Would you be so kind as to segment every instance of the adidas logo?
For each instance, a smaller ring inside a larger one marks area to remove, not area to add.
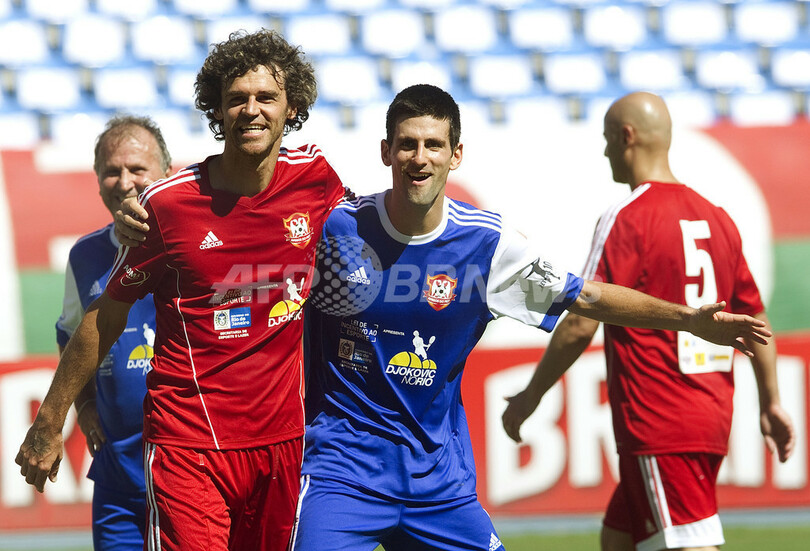
[[[212,231],[209,231],[201,243],[199,247],[201,250],[208,249],[219,246],[223,245],[222,241],[218,239]]]
[[[499,539],[497,535],[495,533],[491,533],[491,536],[489,546],[489,551],[495,551],[501,548],[502,548],[502,543]]]
[[[103,291],[103,290],[98,280],[96,280],[91,287],[89,291],[89,294],[91,297],[101,295]]]
[[[361,267],[353,272],[347,277],[347,281],[369,285],[371,284],[371,282],[367,275],[365,267]]]

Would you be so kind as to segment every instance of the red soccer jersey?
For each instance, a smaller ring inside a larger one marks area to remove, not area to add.
[[[605,213],[598,223],[584,277],[629,287],[672,302],[696,306],[726,300],[728,311],[753,315],[764,311],[760,295],[743,255],[739,233],[727,213],[684,185],[649,182],[638,187],[628,198]],[[712,345],[683,332],[636,329],[605,325],[605,349],[608,373],[608,389],[618,450],[623,453],[654,454],[696,452],[726,454],[732,414],[733,377],[731,370],[732,348]]]
[[[212,188],[208,177],[209,158],[147,188],[138,200],[149,213],[150,230],[143,246],[120,249],[106,292],[115,300],[130,302],[154,292],[157,328],[152,371],[147,375],[144,433],[148,442],[206,449],[232,449],[262,446],[301,436],[304,428],[303,394],[302,305],[311,287],[317,241],[328,213],[344,196],[339,178],[318,149],[312,146],[298,150],[282,149],[271,181],[264,191],[251,198]]]

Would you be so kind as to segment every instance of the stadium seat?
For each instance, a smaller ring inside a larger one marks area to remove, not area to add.
[[[104,14],[121,18],[128,21],[139,21],[147,18],[155,13],[157,9],[158,0],[143,0],[133,1],[111,0],[96,0],[95,5],[98,12]]]
[[[709,127],[716,121],[717,115],[714,96],[711,92],[703,90],[692,90],[662,94],[669,110],[674,125],[692,127]]]
[[[25,5],[25,10],[30,17],[50,23],[57,24],[63,23],[74,17],[82,15],[88,11],[88,0],[61,0],[57,1],[49,0],[26,0]]]
[[[738,49],[721,49],[717,50],[700,50],[695,57],[695,75],[697,83],[704,88],[723,91],[742,90],[748,90],[752,91],[764,88],[766,82],[759,70],[758,59],[754,50]]]
[[[0,22],[0,64],[8,67],[25,66],[44,63],[49,59],[50,55],[47,37],[44,25],[36,21],[19,18],[15,18],[4,22]]]
[[[713,44],[721,42],[727,37],[728,29],[725,7],[723,3],[710,1],[690,1],[686,2],[674,2],[665,4],[660,11],[662,33],[666,40],[673,44],[683,46],[696,46]]]
[[[574,24],[571,10],[561,7],[545,7],[541,8],[523,8],[510,12],[507,17],[510,38],[513,45],[518,48],[529,50],[550,51],[568,49],[574,42]]]
[[[360,39],[364,50],[373,55],[383,55],[396,58],[403,57],[415,52],[425,46],[425,32],[423,16],[415,11],[399,9],[395,10],[388,10],[372,11],[360,17]]]
[[[247,0],[248,7],[251,11],[262,14],[283,14],[302,13],[306,11],[314,0]]]
[[[325,58],[318,60],[314,63],[319,87],[319,98],[325,102],[335,102],[353,105],[360,104],[378,99],[381,93],[381,87],[379,82],[378,69],[374,60],[366,56],[359,57],[347,57]]]
[[[445,8],[451,6],[456,3],[456,0],[398,0],[399,4],[404,7],[428,11],[433,11],[441,8]]]
[[[126,28],[124,23],[118,19],[107,16],[89,14],[74,18],[65,24],[62,43],[62,54],[66,61],[88,67],[101,67],[124,57],[126,45]]]
[[[461,5],[438,9],[434,14],[434,30],[435,42],[440,49],[447,52],[476,54],[484,52],[493,48],[498,41],[497,24],[493,10],[482,6],[468,5]]]
[[[583,33],[588,44],[597,47],[605,47],[617,50],[627,50],[643,42],[647,37],[645,8],[639,6],[629,5],[597,5],[588,7],[584,12],[583,25]]]
[[[160,97],[154,71],[146,65],[131,67],[106,68],[95,70],[93,77],[93,88],[97,104],[102,108],[117,109],[140,109],[153,107],[159,104]]]
[[[372,10],[383,8],[387,5],[387,0],[324,0],[324,4],[327,9],[334,12],[339,12],[357,14],[362,14]]]
[[[764,126],[787,125],[793,122],[797,114],[796,105],[793,95],[789,92],[777,90],[771,90],[753,94],[749,93],[733,94],[729,99],[729,118],[735,125],[744,126]]]
[[[568,103],[564,98],[554,95],[545,95],[526,98],[522,98],[511,100],[505,104],[506,120],[514,125],[523,125],[534,129],[541,128],[545,129],[551,127],[563,125],[569,123]]]
[[[394,60],[391,65],[391,86],[394,91],[399,91],[408,86],[421,83],[433,84],[453,94],[453,87],[452,70],[447,62],[439,59],[435,60],[413,59]]]
[[[201,52],[195,43],[195,35],[192,22],[187,18],[176,16],[161,16],[149,18],[133,24],[131,31],[131,37],[133,53],[138,60],[147,61],[160,64],[201,61]]]
[[[19,69],[16,76],[16,95],[19,105],[26,109],[43,111],[48,113],[77,108],[82,102],[82,88],[78,71],[70,67],[62,65],[51,67],[32,67]]]
[[[764,46],[771,46],[781,44],[793,40],[799,34],[800,7],[798,2],[769,1],[765,2],[746,2],[733,5],[736,35],[741,41],[753,43]]]
[[[174,65],[168,68],[166,76],[166,85],[169,102],[173,105],[179,107],[193,107],[195,99],[195,85],[196,77],[199,67]]]
[[[772,79],[775,85],[800,90],[810,90],[810,49],[786,48],[777,48],[772,55],[770,65]]]
[[[57,146],[61,145],[76,150],[93,151],[96,137],[102,132],[110,115],[104,110],[91,110],[73,111],[54,114],[50,118],[50,139]]]
[[[258,15],[243,15],[241,16],[235,16],[218,18],[205,23],[205,28],[206,44],[209,45],[218,43],[227,40],[231,33],[240,30],[244,30],[248,32],[254,32],[264,28],[269,28],[270,24],[269,17]]]
[[[349,18],[343,14],[321,13],[314,15],[302,15],[285,18],[284,31],[285,38],[293,44],[299,45],[308,56],[331,55],[348,55],[352,48],[352,38]]]
[[[546,85],[551,92],[559,94],[582,93],[592,93],[600,91],[607,84],[607,77],[602,57],[595,53],[572,54],[562,53],[560,54],[550,54],[545,57],[543,71]]]
[[[677,90],[689,84],[683,70],[680,51],[672,49],[666,50],[636,50],[623,53],[619,59],[619,79],[622,86],[629,90],[648,90],[652,91]]]
[[[0,0],[0,19],[4,18],[8,16],[12,13],[13,9],[12,0]]]
[[[181,14],[191,16],[200,19],[214,19],[231,13],[237,8],[238,0],[172,0],[171,4],[176,12]]]
[[[484,98],[499,99],[520,96],[524,96],[537,91],[531,57],[523,55],[482,55],[475,56],[469,60],[468,74],[470,90],[474,95]]]
[[[158,109],[148,108],[141,111],[142,114],[148,116],[158,124],[166,140],[169,144],[182,142],[191,138],[195,131],[199,132],[200,128],[195,128],[192,124],[192,117],[199,112],[187,109],[179,108]]]
[[[30,149],[36,146],[39,142],[41,138],[41,132],[39,118],[36,114],[29,111],[17,111],[8,113],[0,113],[0,126],[3,130],[0,134],[0,150]]]
[[[533,0],[479,0],[479,3],[495,7],[504,10],[511,10],[522,7],[524,5],[532,3]]]

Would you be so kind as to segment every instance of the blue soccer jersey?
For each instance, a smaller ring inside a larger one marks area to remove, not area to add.
[[[155,309],[151,297],[135,302],[130,311],[125,329],[102,362],[96,374],[97,395],[96,406],[107,442],[96,452],[88,475],[97,485],[120,492],[131,494],[145,493],[142,447],[143,401],[146,391],[146,376],[153,354],[155,319]],[[80,239],[71,249],[66,274],[65,295],[62,314],[56,324],[57,342],[63,348],[78,326],[88,306],[103,293],[119,245],[114,236],[113,226],[109,225]]]
[[[443,220],[432,233],[416,237],[399,234],[392,225],[384,209],[384,192],[337,206],[325,224],[319,252],[319,282],[313,290],[311,315],[312,349],[310,384],[306,399],[308,419],[303,475],[337,480],[398,500],[437,501],[475,495],[475,471],[470,439],[460,393],[462,372],[467,358],[489,321],[504,315],[551,332],[559,316],[578,296],[584,281],[569,273],[558,273],[533,250],[522,235],[504,227],[500,216],[445,198]]]

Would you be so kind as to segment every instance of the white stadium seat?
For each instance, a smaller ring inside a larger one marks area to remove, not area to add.
[[[728,29],[724,3],[709,1],[690,1],[688,2],[674,2],[665,4],[661,9],[661,26],[664,37],[667,41],[675,45],[692,46],[706,45],[721,42],[727,37]]]
[[[140,21],[154,14],[157,8],[158,0],[141,0],[133,1],[111,0],[95,0],[96,8],[100,13],[121,18],[130,21]]]
[[[243,30],[249,32],[254,32],[270,26],[270,21],[266,16],[254,15],[246,15],[244,16],[224,17],[205,22],[205,28],[206,44],[209,45],[219,43],[228,39],[230,34],[236,31]]]
[[[773,52],[770,65],[772,79],[776,85],[797,89],[807,90],[810,89],[810,50],[806,49],[780,48]]]
[[[37,67],[20,69],[17,74],[16,81],[16,90],[18,103],[24,108],[49,112],[72,109],[78,107],[81,102],[81,82],[78,73],[75,69],[65,66],[57,67]]]
[[[567,101],[561,97],[553,95],[539,96],[511,100],[505,104],[506,118],[511,124],[531,127],[535,132],[537,128],[547,128],[566,124],[569,120],[568,107]]]
[[[341,57],[339,58],[325,58],[315,63],[316,74],[319,85],[319,99],[329,102],[336,102],[350,104],[360,104],[378,99],[381,93],[377,66],[373,60],[367,57]]]
[[[131,35],[133,53],[137,59],[162,64],[196,61],[198,56],[193,25],[189,19],[178,16],[155,16],[136,23],[132,26]]]
[[[247,0],[247,4],[250,10],[257,13],[268,14],[285,14],[300,13],[306,11],[314,0]]]
[[[0,22],[0,65],[12,67],[43,63],[50,57],[47,36],[44,26],[37,21],[22,19],[13,19],[5,22]]]
[[[195,85],[198,69],[189,67],[171,67],[167,73],[166,78],[167,90],[169,101],[174,105],[178,106],[193,107],[195,99]]]
[[[386,5],[387,0],[324,0],[324,3],[327,9],[333,11],[360,14],[365,13],[371,10],[382,8]]]
[[[586,41],[592,46],[601,47],[607,47],[617,50],[627,50],[643,42],[647,37],[645,12],[643,7],[628,5],[596,5],[585,10],[583,25],[583,30]]]
[[[56,24],[64,23],[74,17],[82,15],[88,11],[88,0],[26,0],[25,5],[26,12],[33,18]]]
[[[716,121],[717,115],[713,93],[702,90],[690,90],[663,94],[674,125],[692,127],[709,127]]]
[[[186,15],[201,19],[214,19],[228,14],[234,11],[238,4],[238,0],[172,0],[172,5],[177,12]]]
[[[146,67],[133,67],[131,68],[109,68],[96,70],[93,79],[93,85],[96,101],[99,106],[104,108],[125,109],[146,108],[155,106],[160,98],[154,72]]]
[[[754,94],[743,93],[739,94],[733,94],[729,99],[729,116],[734,125],[745,126],[764,126],[787,125],[793,122],[796,117],[796,108],[792,94],[788,92],[773,90]]]
[[[576,93],[590,93],[597,92],[605,86],[607,78],[602,57],[594,53],[584,54],[551,54],[546,56],[544,64],[544,72],[546,85],[550,91],[561,94]]]
[[[69,20],[65,25],[62,46],[62,52],[66,61],[89,67],[101,67],[124,57],[126,45],[126,28],[124,23],[112,17],[96,15],[86,15]]]
[[[508,24],[511,41],[514,46],[524,49],[547,51],[565,49],[571,46],[574,40],[574,26],[571,9],[557,7],[548,7],[546,8],[526,8],[513,11],[508,14]]]
[[[491,9],[482,6],[462,5],[463,6],[442,8],[434,13],[434,29],[435,41],[439,48],[447,52],[470,53],[479,53],[487,51],[497,43],[497,25],[494,13]]]
[[[758,60],[755,52],[748,50],[736,50],[724,49],[722,50],[704,50],[697,53],[695,59],[695,74],[697,82],[704,88],[722,90],[755,90],[762,89],[765,85],[765,80],[759,71]]]
[[[648,90],[652,91],[677,90],[687,85],[688,81],[684,73],[680,53],[675,50],[636,50],[622,54],[619,60],[619,76],[622,86],[629,90]]]
[[[473,57],[469,63],[469,77],[470,89],[476,96],[490,98],[501,98],[526,95],[534,91],[535,87],[533,69],[531,59],[527,56],[491,56],[486,55]]]
[[[352,46],[350,22],[348,17],[340,14],[326,14],[304,15],[288,18],[286,22],[284,36],[292,44],[299,45],[308,56],[326,55],[344,55],[348,54]]]
[[[39,118],[34,113],[26,111],[18,111],[20,112],[0,113],[0,126],[3,130],[0,134],[0,149],[4,150],[25,149],[31,149],[39,143],[41,136]]]
[[[390,57],[404,57],[424,47],[425,43],[425,29],[422,15],[412,10],[383,10],[370,12],[362,16],[360,22],[360,35],[362,44],[365,51],[374,55],[384,55]]]
[[[432,84],[450,92],[452,85],[452,70],[445,62],[438,60],[408,60],[395,60],[391,66],[391,86],[396,91],[401,90],[411,85],[423,83],[428,84]]]
[[[79,150],[93,151],[96,137],[102,132],[109,117],[105,111],[77,111],[54,114],[50,118],[50,139],[56,145],[62,145]]]
[[[740,3],[734,6],[734,18],[737,37],[741,40],[767,46],[771,46],[784,43],[796,38],[799,32],[800,12],[799,2],[789,2],[777,1],[775,2],[748,2]]]

